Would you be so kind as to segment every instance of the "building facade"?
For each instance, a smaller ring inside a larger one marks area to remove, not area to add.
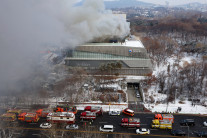
[[[98,74],[119,75],[129,75],[144,76],[152,72],[152,66],[151,61],[148,56],[146,50],[143,45],[141,41],[126,41],[123,43],[88,43],[77,47],[73,50],[69,50],[67,54],[67,58],[65,58],[65,64],[71,69],[73,69],[79,67],[83,68],[87,73],[92,74]]]

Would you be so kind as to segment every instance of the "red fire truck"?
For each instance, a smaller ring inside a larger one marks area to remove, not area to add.
[[[124,127],[140,127],[140,119],[138,118],[122,118],[121,122],[121,126]]]
[[[96,113],[95,112],[85,111],[86,112],[82,112],[80,116],[80,119],[83,120],[83,119],[90,120],[95,120],[96,118]]]
[[[98,106],[86,106],[84,110],[86,111],[95,112],[97,116],[98,115],[103,115],[103,112],[102,107]]]
[[[71,107],[67,105],[57,105],[55,109],[54,108],[54,112],[73,112],[75,115],[77,113],[77,109],[74,105],[74,107]]]
[[[39,117],[43,117],[43,118],[47,117],[47,116],[51,111],[47,109],[38,109],[36,112]]]
[[[39,116],[35,113],[27,113],[25,112],[18,115],[18,120],[28,122],[38,122],[39,120]]]
[[[155,114],[154,119],[155,120],[168,120],[173,123],[174,123],[174,116],[171,114]]]

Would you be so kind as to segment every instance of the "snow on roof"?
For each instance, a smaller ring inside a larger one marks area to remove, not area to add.
[[[122,43],[123,46],[130,47],[139,47],[144,48],[144,46],[140,40],[136,40],[135,42],[135,40],[131,41],[126,40],[124,43]]]
[[[121,43],[88,43],[81,46],[120,46],[131,47],[144,48],[144,46],[140,40],[125,40],[125,42]]]
[[[134,113],[134,111],[130,109],[126,109],[126,111],[133,113]]]

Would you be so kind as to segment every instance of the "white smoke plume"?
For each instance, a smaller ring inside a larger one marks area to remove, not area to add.
[[[18,84],[18,81],[29,77],[37,66],[36,66],[39,61],[39,53],[45,46],[70,47],[74,47],[78,45],[94,39],[94,38],[110,36],[118,36],[123,37],[129,34],[130,31],[128,23],[124,20],[112,14],[111,11],[105,11],[103,0],[86,0],[82,6],[75,6],[77,0],[1,0],[0,3],[0,92],[10,87],[14,84]],[[21,87],[17,85],[16,88]]]

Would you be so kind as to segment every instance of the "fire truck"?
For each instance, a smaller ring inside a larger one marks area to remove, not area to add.
[[[8,113],[11,113],[16,115],[17,117],[21,112],[21,110],[19,109],[10,109],[6,112]]]
[[[168,120],[173,123],[174,123],[174,116],[171,114],[155,114],[154,119],[155,120]]]
[[[13,113],[6,113],[2,115],[1,116],[1,120],[4,121],[15,121],[16,119],[16,115]]]
[[[17,117],[19,113],[20,115],[21,111],[20,109],[9,109],[6,114],[5,112],[2,116],[1,114],[1,120],[4,121],[14,121],[18,118]]]
[[[152,120],[151,128],[152,127],[153,128],[166,129],[172,129],[172,122],[168,120]]]
[[[86,111],[95,112],[97,116],[98,115],[103,115],[103,112],[102,107],[98,106],[86,106],[84,110]]]
[[[82,120],[86,119],[87,120],[95,120],[96,118],[96,113],[95,112],[85,111],[86,112],[82,112],[80,116],[81,121]]]
[[[47,109],[38,109],[36,112],[38,116],[43,118],[47,117],[47,116],[51,111]]]
[[[138,118],[122,118],[120,126],[121,125],[123,127],[140,127],[140,119]]]
[[[47,121],[49,121],[55,123],[61,123],[74,124],[75,122],[75,116],[73,112],[52,112],[48,114],[47,117]]]
[[[39,117],[38,114],[34,113],[27,113],[25,112],[18,115],[18,120],[26,122],[38,122],[39,121]]]
[[[74,107],[71,107],[67,105],[57,105],[55,109],[54,108],[54,112],[73,112],[75,115],[77,113],[77,109],[74,105]]]

